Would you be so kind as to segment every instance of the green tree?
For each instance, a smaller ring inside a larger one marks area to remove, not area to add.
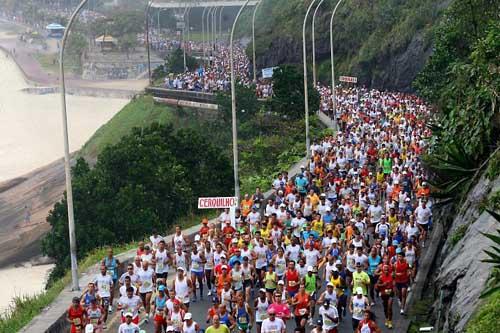
[[[169,54],[166,60],[166,65],[169,72],[174,73],[185,73],[184,62],[184,54],[182,48],[178,48]],[[197,60],[193,57],[186,54],[186,65],[188,70],[191,71],[195,70],[197,66]]]
[[[123,243],[141,239],[153,229],[164,230],[180,217],[186,215],[196,208],[196,196],[229,195],[233,192],[230,162],[221,149],[211,144],[206,138],[191,130],[174,131],[172,125],[162,126],[155,124],[150,127],[143,129],[136,128],[116,145],[105,148],[99,157],[95,166],[92,170],[83,159],[79,159],[72,171],[74,179],[73,188],[76,234],[78,247],[78,257],[82,257],[96,247]],[[47,219],[52,228],[42,242],[42,252],[56,260],[56,268],[51,275],[51,280],[62,275],[69,266],[68,248],[67,205],[66,198],[55,204]]]
[[[304,117],[304,86],[303,76],[297,66],[293,65],[284,65],[274,70],[273,77],[273,89],[274,95],[271,102],[272,110],[278,113],[284,118],[296,120]],[[320,96],[316,89],[311,84],[308,86],[309,110],[310,114],[314,114],[319,108]]]
[[[236,99],[237,120],[240,125],[254,118],[259,109],[259,102],[256,96],[255,87],[250,87],[237,83],[235,87]],[[217,93],[217,101],[223,120],[226,125],[232,125],[232,105],[230,92]]]

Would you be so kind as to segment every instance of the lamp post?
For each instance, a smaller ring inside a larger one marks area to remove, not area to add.
[[[330,21],[330,37],[331,59],[331,67],[332,87],[333,111],[334,129],[336,130],[337,129],[336,106],[336,97],[335,80],[334,59],[333,38],[333,20],[336,13],[337,9],[342,2],[344,0],[339,0],[333,10]]]
[[[205,14],[207,10],[210,7],[204,7],[202,14],[202,18],[201,22],[202,26],[202,40],[203,58],[203,63],[205,63],[206,54],[205,49],[205,24],[204,26],[205,18]]]
[[[321,0],[315,9],[313,13],[312,24],[312,53],[313,73],[313,83],[316,88],[317,80],[316,61],[316,57],[315,52],[316,54],[315,43],[315,25],[316,15],[324,0]]]
[[[239,10],[233,24],[230,37],[230,60],[231,82],[232,122],[233,149],[234,175],[235,197],[237,197],[239,202],[240,193],[239,186],[238,161],[238,154],[237,131],[236,102],[235,81],[236,79],[234,71],[233,41],[234,35],[235,30],[237,22],[242,12],[248,4],[250,0],[246,0],[246,1],[243,5]]]
[[[149,84],[152,85],[151,64],[150,45],[149,34],[149,16],[151,7],[153,3],[153,0],[152,0],[150,1],[149,1],[147,6],[146,9],[145,20],[146,18],[146,44],[147,52],[148,70],[148,74]]]
[[[211,54],[212,54],[210,46],[211,44],[211,35],[210,18],[214,7],[209,7],[209,8],[206,19],[207,19],[206,26],[206,39],[208,46],[208,57],[207,66],[211,65],[210,64]]]
[[[211,19],[212,23],[211,37],[211,41],[212,45],[211,44],[212,51],[215,51],[215,47],[216,33],[217,25],[216,27],[217,22],[216,17],[217,11],[219,7],[215,7],[212,13]]]
[[[256,5],[253,12],[252,21],[252,41],[253,61],[253,81],[256,82],[257,80],[256,58],[255,35],[255,23],[256,13],[258,9],[263,1],[264,0],[260,0]]]
[[[219,35],[220,37],[216,39],[218,40],[222,40],[222,33],[223,35],[222,26],[222,16],[224,8],[224,6],[222,6],[220,11],[219,14]]]
[[[76,291],[80,290],[79,286],[76,239],[74,216],[73,198],[71,172],[70,159],[68,129],[66,103],[66,92],[64,70],[64,52],[68,36],[73,25],[74,21],[82,9],[89,0],[82,0],[71,16],[62,39],[59,57],[59,66],[60,76],[59,78],[61,99],[63,130],[64,150],[64,160],[66,184],[67,207],[68,219],[68,224],[70,247],[71,270],[72,278],[72,290]]]
[[[304,92],[305,114],[306,139],[306,158],[309,159],[310,157],[310,147],[309,126],[309,107],[308,103],[309,101],[308,94],[307,71],[306,35],[306,26],[308,15],[316,1],[317,0],[312,0],[307,10],[306,14],[304,18],[303,27],[303,68]]]
[[[185,39],[186,28],[185,24],[186,18],[186,13],[188,12],[188,8],[190,8],[186,6],[186,7],[183,14],[183,25],[182,36],[183,54],[183,58],[184,72],[186,72],[187,63],[186,54],[186,37]]]

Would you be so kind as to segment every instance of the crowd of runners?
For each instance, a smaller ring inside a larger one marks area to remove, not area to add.
[[[68,313],[68,319],[72,324],[72,332],[88,323],[96,325],[91,330],[101,332],[105,327],[108,312],[118,311],[122,319],[119,333],[139,332],[139,320],[154,322],[155,332],[196,333],[203,329],[210,333],[249,332],[254,326],[257,333],[284,333],[290,326],[297,332],[336,333],[342,322],[349,321],[347,332],[369,333],[392,328],[394,317],[404,316],[407,310],[406,300],[419,267],[419,257],[432,222],[430,191],[419,157],[426,148],[425,138],[431,135],[424,125],[430,111],[420,99],[411,95],[353,88],[338,88],[337,93],[339,131],[334,135],[313,143],[311,147],[312,157],[293,179],[284,171],[272,183],[274,194],[266,201],[261,191],[244,195],[233,217],[227,209],[212,223],[206,220],[192,242],[178,228],[170,241],[154,232],[148,244],[140,243],[134,263],[129,264],[122,276],[118,274],[119,261],[111,253],[103,260],[101,270],[82,298],[76,298]],[[212,305],[203,316],[190,312],[193,303],[204,299],[208,297]],[[374,318],[373,308],[377,303],[383,306],[384,318]],[[325,103],[332,101],[327,90],[319,90]],[[112,294],[118,288],[120,297]]]

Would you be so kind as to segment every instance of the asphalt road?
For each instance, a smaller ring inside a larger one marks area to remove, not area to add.
[[[371,308],[375,313],[377,323],[383,332],[402,332],[400,328],[403,320],[407,319],[399,313],[399,309],[396,298],[394,299],[393,306],[393,329],[391,330],[387,329],[384,325],[385,320],[381,301],[378,299],[375,306]],[[203,301],[198,301],[190,304],[189,312],[193,313],[193,318],[204,330],[210,325],[205,322],[208,309],[212,306],[211,301],[211,297],[205,297]],[[347,309],[347,315],[340,324],[338,329],[339,333],[353,333],[350,312]],[[108,318],[108,329],[104,332],[117,332],[120,321],[119,314],[115,312]],[[145,324],[143,317],[140,323],[140,328],[147,333],[154,333],[154,325],[152,320]],[[295,326],[295,320],[288,320],[287,325],[287,333],[293,333]],[[306,332],[310,332],[313,326],[306,325]],[[318,319],[318,307],[317,305],[314,320]],[[256,332],[255,326],[252,330],[252,333]],[[169,277],[174,275],[172,271],[169,275]],[[250,305],[253,306],[253,299],[252,301]],[[171,283],[169,278],[169,287]],[[115,300],[119,299],[115,296]],[[324,286],[321,291],[324,291]]]

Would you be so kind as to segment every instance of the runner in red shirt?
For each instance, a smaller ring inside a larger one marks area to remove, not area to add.
[[[389,265],[384,264],[382,268],[382,273],[379,277],[376,286],[376,288],[380,294],[383,302],[384,311],[386,320],[385,321],[385,326],[390,329],[392,328],[392,308],[395,284],[392,274],[389,269]]]
[[[74,297],[72,300],[72,304],[69,308],[67,312],[67,320],[71,325],[71,333],[79,333],[83,332],[84,326],[85,321],[86,323],[86,313],[84,307],[80,303],[80,298]]]
[[[202,227],[200,229],[200,235],[202,236],[209,233],[209,229],[208,224],[209,222],[207,218],[203,218],[202,223]]]
[[[288,297],[293,298],[297,293],[299,289],[299,283],[300,281],[299,272],[296,270],[294,261],[289,261],[287,270],[285,273],[286,290],[288,294]]]
[[[311,300],[310,296],[306,293],[304,284],[300,284],[299,292],[293,298],[292,303],[295,307],[294,314],[295,316],[296,326],[302,329],[303,332],[305,332],[305,327],[307,320],[309,317],[309,309],[311,304]]]
[[[374,320],[374,316],[370,310],[365,310],[364,317],[359,323],[357,328],[356,333],[380,333],[382,332]]]
[[[395,278],[395,282],[397,290],[399,300],[400,304],[400,313],[404,315],[404,311],[406,303],[407,290],[411,273],[411,269],[408,264],[404,257],[404,254],[399,247],[397,250],[397,255],[398,259],[394,265]]]

